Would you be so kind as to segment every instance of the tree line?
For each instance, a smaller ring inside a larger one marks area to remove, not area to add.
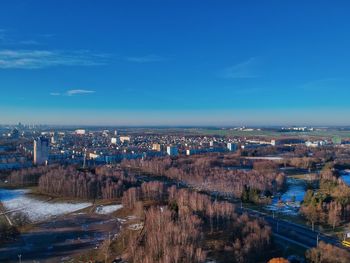
[[[181,157],[177,158],[170,158],[170,157],[141,160],[126,160],[121,164],[125,167],[130,167],[138,169],[144,172],[159,176],[163,176],[183,182],[191,186],[201,190],[212,191],[218,192],[239,198],[241,197],[247,187],[258,190],[263,193],[266,191],[275,192],[283,186],[285,181],[285,177],[283,173],[274,168],[268,169],[269,166],[275,166],[270,162],[265,162],[258,166],[254,169],[247,171],[236,169],[228,169],[224,167],[213,166],[213,160],[207,156],[199,158],[185,158]]]
[[[318,189],[314,190],[309,189],[306,193],[301,208],[302,213],[311,224],[313,229],[315,224],[328,224],[334,229],[342,223],[340,222],[347,222],[350,218],[350,187],[345,184],[338,176],[333,164],[329,162],[323,169],[320,174],[320,177]]]
[[[39,181],[40,176],[52,170],[53,170],[57,169],[58,165],[51,165],[47,166],[42,166],[27,168],[12,171],[8,177],[8,183],[12,185],[17,186],[24,187],[37,185]]]
[[[51,195],[77,198],[92,199],[111,199],[121,197],[124,190],[130,187],[135,182],[135,178],[133,176],[129,176],[122,170],[114,169],[106,167],[102,168],[96,168],[95,170],[87,171],[77,169],[75,166],[59,166],[54,169],[51,169],[39,177],[38,188],[40,192]]]

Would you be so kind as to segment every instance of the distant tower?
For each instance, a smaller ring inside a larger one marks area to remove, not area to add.
[[[86,167],[86,147],[84,150],[84,154],[83,165],[83,169],[87,168]]]
[[[49,155],[49,140],[43,137],[40,137],[34,140],[34,164],[39,165],[47,164]]]

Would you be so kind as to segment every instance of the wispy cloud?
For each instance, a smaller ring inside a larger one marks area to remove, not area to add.
[[[31,38],[27,39],[22,39],[22,37],[15,34],[13,33],[15,32],[4,29],[1,29],[0,27],[0,44],[2,44],[4,46],[23,46],[34,45],[38,45],[42,44],[38,41]]]
[[[71,89],[73,90],[68,90],[64,92],[52,92],[48,94],[51,96],[71,96],[86,95],[95,93],[97,92],[93,90],[79,89]]]
[[[50,67],[57,66],[92,66],[105,65],[108,56],[105,54],[96,54],[89,51],[84,50],[74,51],[60,51],[38,50],[0,50],[0,68],[5,69],[37,69]]]
[[[144,63],[157,62],[164,61],[165,59],[166,58],[157,55],[151,54],[150,55],[142,56],[136,56],[126,57],[126,60],[130,62],[140,63]]]
[[[256,78],[260,76],[257,74],[257,70],[258,60],[256,57],[252,57],[244,61],[224,69],[219,72],[218,76],[224,78],[230,78],[234,79],[243,78]]]
[[[89,90],[80,89],[77,89],[73,90],[69,90],[65,93],[69,96],[79,95],[90,94],[94,93],[97,91]]]

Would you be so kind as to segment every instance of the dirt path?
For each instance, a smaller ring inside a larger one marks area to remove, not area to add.
[[[13,226],[13,224],[9,217],[7,216],[7,212],[5,210],[5,208],[4,208],[2,203],[0,201],[0,215],[3,215],[6,219],[10,226]]]

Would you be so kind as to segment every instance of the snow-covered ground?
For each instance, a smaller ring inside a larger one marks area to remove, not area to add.
[[[92,204],[87,202],[81,203],[73,203],[65,202],[55,203],[47,202],[35,199],[26,195],[27,190],[8,190],[0,189],[0,200],[7,211],[16,211],[21,212],[27,216],[32,222],[42,221],[52,217],[69,213],[83,209],[92,205]]]
[[[142,222],[140,223],[133,224],[128,226],[128,229],[132,230],[137,231],[142,229],[144,224]]]
[[[96,213],[99,214],[109,214],[118,210],[122,208],[124,206],[120,205],[109,205],[105,206],[100,206],[96,208]]]
[[[262,157],[256,156],[258,157],[245,157],[245,159],[256,160],[270,160],[272,161],[283,160],[283,157],[277,156],[260,156]]]

